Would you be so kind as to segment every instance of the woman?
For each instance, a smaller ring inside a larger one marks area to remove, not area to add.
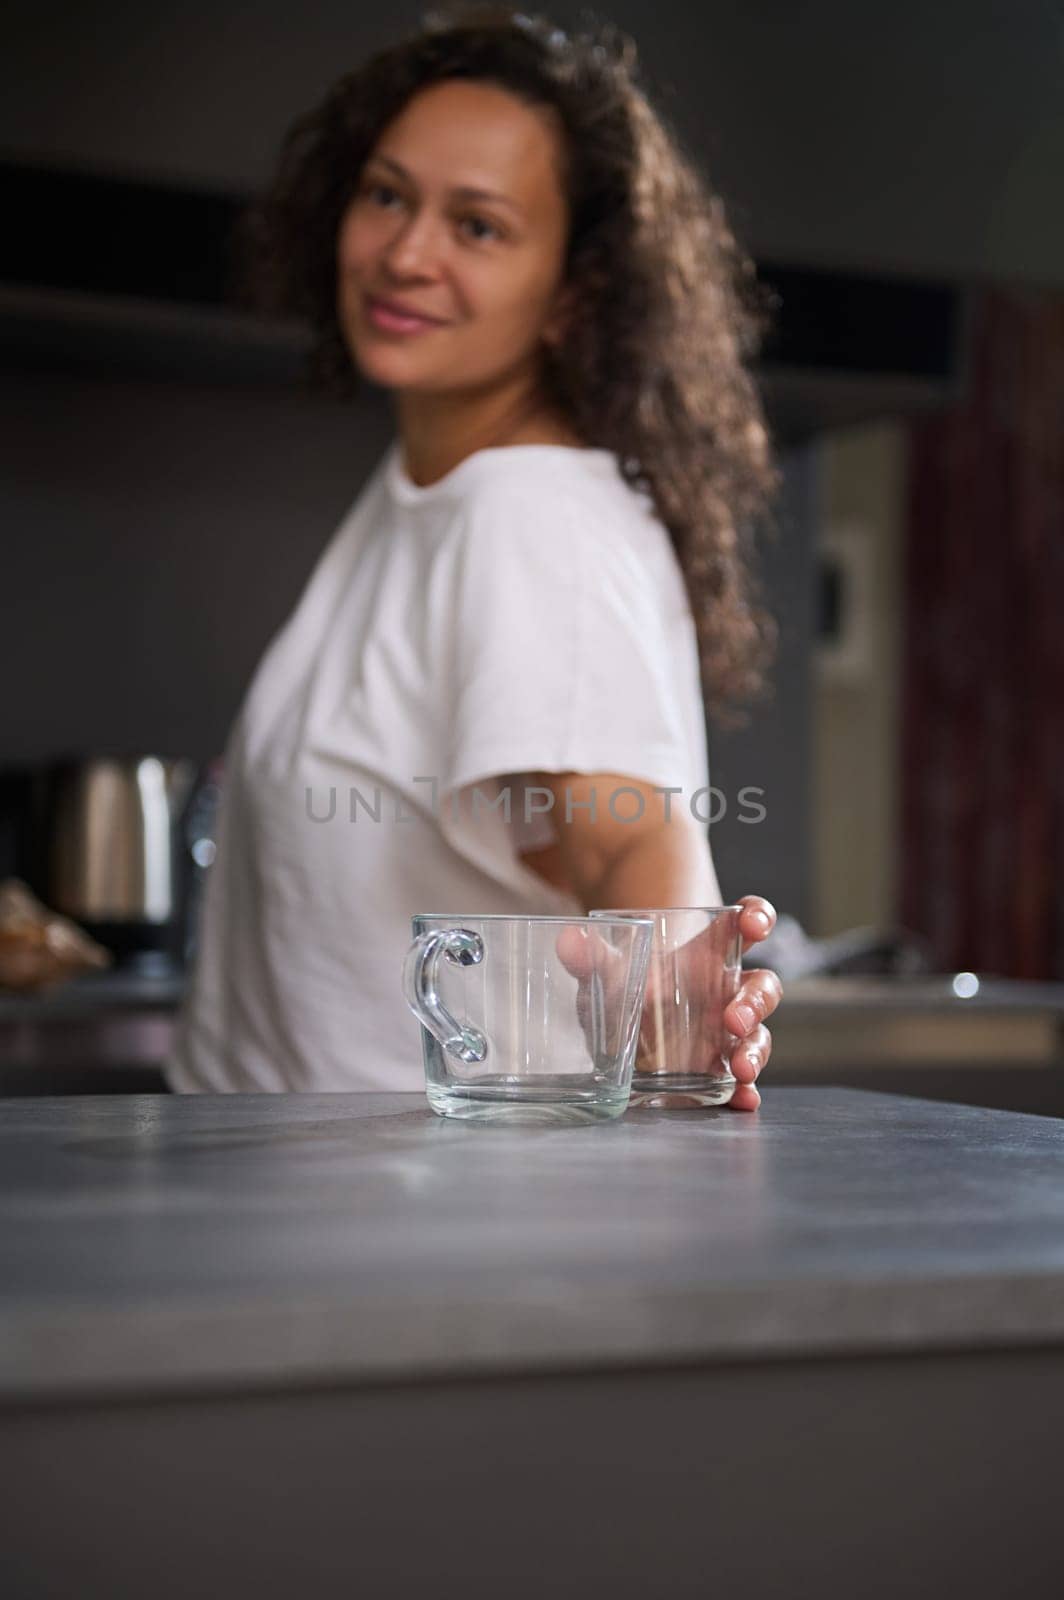
[[[706,751],[702,686],[719,717],[758,690],[771,645],[771,625],[755,608],[739,524],[764,508],[777,484],[755,389],[743,365],[758,326],[740,255],[713,200],[635,85],[632,42],[607,27],[571,40],[541,19],[478,5],[428,17],[421,30],[346,77],[289,134],[274,187],[254,219],[270,303],[313,322],[318,374],[349,390],[359,377],[389,392],[398,434],[320,559],[294,612],[263,659],[227,744],[218,851],[205,896],[198,959],[169,1076],[176,1090],[419,1088],[419,1035],[400,994],[399,971],[415,910],[574,914],[592,907],[720,903],[705,825]],[[735,1110],[757,1108],[756,1079],[772,1045],[764,1021],[781,997],[776,974],[750,971],[724,1019],[734,1035]],[[746,947],[768,935],[776,913],[761,897],[744,897]]]

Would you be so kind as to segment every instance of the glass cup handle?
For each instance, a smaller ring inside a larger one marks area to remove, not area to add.
[[[480,963],[484,953],[483,943],[479,935],[469,930],[457,928],[429,931],[417,936],[409,947],[404,963],[403,988],[407,1003],[417,1018],[433,1035],[447,1052],[467,1064],[483,1061],[488,1053],[488,1042],[485,1036],[473,1027],[455,1019],[442,1003],[438,995],[437,974],[441,958],[466,966]]]

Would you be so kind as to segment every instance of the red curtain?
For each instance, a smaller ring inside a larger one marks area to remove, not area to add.
[[[964,970],[1022,978],[1064,978],[1064,294],[997,286],[975,290],[971,304],[969,377],[962,402],[947,412],[911,425],[905,581],[906,631],[902,737],[901,920],[929,940],[939,970]]]

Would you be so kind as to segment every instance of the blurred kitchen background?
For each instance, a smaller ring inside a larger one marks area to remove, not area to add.
[[[789,982],[769,1078],[852,1083],[1064,1114],[1064,9],[1054,0],[857,6],[838,0],[717,0],[696,9],[619,0],[603,10],[638,40],[649,86],[725,198],[734,229],[779,297],[777,324],[757,367],[786,480],[778,536],[763,549],[768,595],[782,626],[775,696],[740,733],[710,732],[711,779],[727,805],[711,836],[724,896],[763,892],[782,913],[771,959]],[[269,174],[283,131],[344,69],[420,15],[412,4],[374,12],[333,1],[61,4],[8,8],[0,83],[0,334],[3,695],[0,699],[0,879],[15,878],[113,950],[112,967],[42,989],[0,992],[0,1093],[155,1086],[193,941],[227,729],[262,650],[291,607],[312,564],[392,436],[387,403],[371,391],[349,406],[315,396],[302,381],[302,330],[255,322],[232,304],[226,243],[243,202]],[[123,913],[93,916],[82,853],[100,826],[123,851],[167,829],[165,879],[133,885]],[[744,823],[739,790],[761,788],[765,820]],[[578,9],[558,4],[549,11],[565,27]]]

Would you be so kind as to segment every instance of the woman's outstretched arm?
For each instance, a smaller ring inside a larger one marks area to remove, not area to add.
[[[534,780],[553,795],[551,814],[557,837],[557,860],[565,880],[587,910],[606,907],[643,908],[721,904],[721,896],[705,830],[675,796],[624,774],[539,772]],[[738,992],[724,1012],[724,1025],[737,1039],[729,1065],[739,1084],[730,1103],[735,1110],[754,1110],[761,1103],[756,1081],[771,1052],[772,1038],[764,1022],[782,999],[782,983],[771,969],[746,970]],[[766,937],[776,923],[775,909],[762,896],[741,896],[744,909],[740,922],[745,951]]]

